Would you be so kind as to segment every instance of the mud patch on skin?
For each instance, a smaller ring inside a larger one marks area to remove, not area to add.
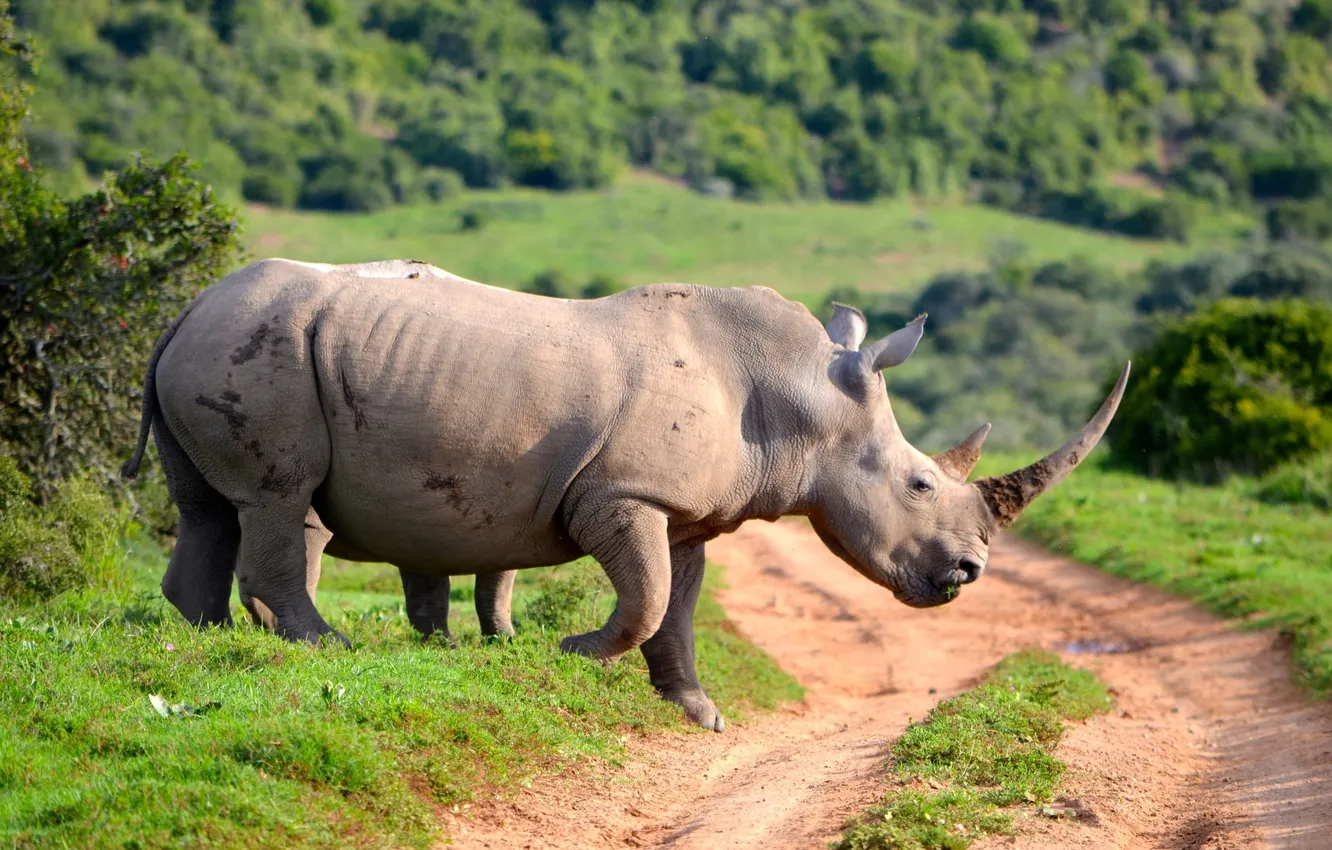
[[[210,398],[200,394],[196,396],[195,403],[199,405],[222,415],[230,430],[231,437],[238,442],[243,438],[243,431],[248,419],[246,414],[236,408],[241,399],[239,395],[231,391],[224,393],[221,400]]]
[[[359,401],[354,395],[345,372],[339,371],[340,382],[344,401],[348,408],[352,412],[354,429],[358,432],[365,428],[366,420]]]
[[[460,491],[462,480],[458,475],[445,475],[432,471],[423,482],[423,490],[434,492],[446,492],[445,501],[458,515],[461,519],[467,519],[475,512],[479,510],[481,517],[479,523],[473,526],[473,530],[479,530],[494,525],[494,516],[488,511],[475,505],[473,499]]]
[[[289,468],[285,470],[279,471],[276,464],[270,464],[267,468],[263,477],[260,482],[259,487],[260,491],[271,492],[283,496],[288,496],[298,491],[302,475],[298,471]]]
[[[982,479],[975,484],[1000,528],[1004,528],[1013,522],[1030,501],[1033,493],[1041,492],[1054,473],[1048,460],[1044,459],[1025,469],[1002,476]]]
[[[426,478],[423,485],[424,489],[428,491],[436,491],[455,489],[461,483],[456,475],[442,475],[436,472],[432,472]]]
[[[245,449],[256,459],[261,459],[264,457],[264,453],[258,440],[252,440],[245,444]]]
[[[269,333],[269,327],[268,323],[262,323],[253,332],[249,341],[235,350],[231,356],[231,362],[237,366],[252,360],[260,354],[264,343]]]

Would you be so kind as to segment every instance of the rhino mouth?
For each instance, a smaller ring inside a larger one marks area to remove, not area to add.
[[[904,591],[892,590],[896,599],[909,607],[922,609],[927,608],[939,607],[955,600],[961,594],[961,583],[950,583],[952,584],[933,585],[928,592],[923,593],[913,588]]]

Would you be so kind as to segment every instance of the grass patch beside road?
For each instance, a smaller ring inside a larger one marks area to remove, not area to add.
[[[898,786],[846,828],[836,849],[848,850],[962,850],[981,836],[1012,831],[1012,817],[1004,808],[1025,803],[1039,804],[1053,800],[1065,768],[1052,754],[1064,732],[1066,721],[1081,720],[1112,707],[1105,685],[1089,672],[1072,669],[1047,652],[1028,650],[1006,657],[980,687],[939,703],[923,722],[912,724],[892,748],[891,776]]]
[[[437,641],[423,644],[405,620],[396,571],[381,565],[328,564],[318,603],[332,624],[353,639],[353,652],[288,644],[251,626],[201,632],[186,625],[154,590],[166,562],[157,546],[141,542],[132,545],[124,591],[68,594],[39,609],[0,603],[0,845],[19,847],[422,847],[440,839],[436,809],[530,784],[536,776],[591,762],[616,764],[629,737],[654,729],[687,729],[677,708],[654,695],[638,652],[611,668],[557,651],[562,631],[541,624],[564,620],[581,629],[594,625],[612,602],[599,568],[589,561],[521,574],[514,604],[519,637],[493,645],[481,641],[472,611],[470,577],[454,581],[456,649]],[[712,571],[698,619],[699,668],[713,697],[732,717],[799,697],[801,689],[766,656],[734,634],[711,595],[718,579]],[[165,717],[150,700],[160,695]]]
[[[1186,597],[1226,617],[1250,617],[1249,626],[1278,628],[1291,639],[1297,680],[1314,695],[1332,695],[1332,515],[1311,502],[1269,503],[1273,483],[1239,479],[1214,487],[1170,483],[1108,468],[1099,452],[1053,491],[1032,503],[1013,530],[1075,559],[1136,581],[1146,582]],[[987,457],[982,473],[1016,468],[1032,457]]]

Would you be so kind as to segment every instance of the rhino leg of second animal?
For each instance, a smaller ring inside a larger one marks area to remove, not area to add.
[[[315,602],[317,588],[322,569],[322,557],[325,547],[333,535],[320,521],[312,507],[307,513],[305,525],[306,587],[311,603]],[[242,603],[249,613],[253,621],[271,630],[276,630],[276,619],[268,607],[241,588],[239,594]]]
[[[640,646],[657,632],[666,613],[671,587],[671,567],[666,516],[658,509],[638,501],[618,501],[601,506],[569,523],[569,529],[576,542],[602,565],[617,595],[616,607],[604,626],[596,631],[568,637],[561,641],[561,650],[588,656],[608,664],[616,661],[625,653]]]
[[[447,621],[450,597],[450,576],[430,576],[411,573],[400,569],[408,617],[413,626],[426,637],[437,631],[448,637]],[[515,633],[511,621],[511,597],[517,571],[478,574],[475,578],[475,606],[483,636],[511,636]]]
[[[407,616],[412,626],[424,636],[428,637],[437,632],[448,640],[448,620],[451,584],[449,575],[438,576],[418,574],[399,568],[405,599]]]
[[[479,574],[475,578],[475,605],[481,631],[484,636],[513,636],[515,632],[511,619],[511,606],[513,589],[516,577],[516,570]]]
[[[671,551],[671,585],[669,603],[665,616],[658,631],[640,647],[648,666],[651,682],[664,698],[681,706],[689,719],[704,728],[719,732],[725,729],[724,719],[698,681],[695,665],[693,617],[704,573],[704,546],[700,544],[676,546]]]

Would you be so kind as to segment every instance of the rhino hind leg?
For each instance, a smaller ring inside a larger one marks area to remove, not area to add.
[[[640,646],[657,631],[666,613],[672,583],[666,517],[658,508],[636,501],[616,501],[569,523],[572,535],[582,549],[596,558],[605,571],[616,593],[616,607],[603,627],[592,632],[568,637],[561,641],[562,651],[584,655],[608,664],[616,661],[625,653]]]
[[[306,583],[307,570],[306,519],[309,509],[308,502],[298,505],[289,499],[273,503],[243,507],[240,511],[241,546],[236,570],[242,592],[261,602],[270,613],[276,633],[285,639],[320,643],[327,634],[346,645],[347,639],[328,625],[316,610]]]
[[[153,433],[171,497],[179,509],[178,536],[161,586],[164,595],[190,623],[200,626],[231,624],[229,604],[234,566],[240,545],[241,535],[235,508],[209,485],[178,443],[161,417],[154,419]]]
[[[315,603],[318,583],[322,572],[322,557],[325,547],[332,538],[332,533],[322,523],[312,507],[307,513],[305,524],[306,589],[311,602]],[[242,603],[255,623],[271,630],[276,630],[276,619],[268,607],[241,588],[239,594]]]
[[[676,547],[671,550],[671,591],[666,615],[656,633],[642,645],[641,650],[647,663],[652,684],[664,698],[681,706],[689,720],[706,729],[721,732],[725,729],[724,719],[699,682],[695,665],[693,617],[704,574],[704,546],[697,544]]]
[[[482,635],[488,637],[509,637],[515,634],[511,618],[512,594],[516,577],[516,571],[510,570],[501,572],[477,574],[475,578],[475,605]]]

